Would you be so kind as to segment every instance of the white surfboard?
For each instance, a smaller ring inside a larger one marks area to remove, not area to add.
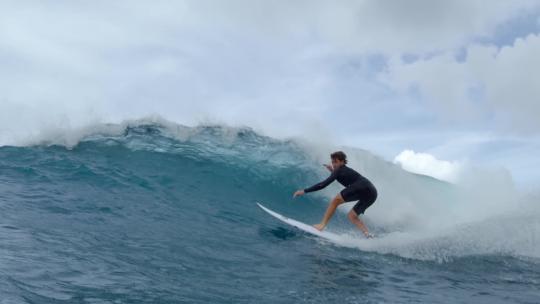
[[[261,204],[257,202],[257,205],[262,209],[274,217],[280,220],[285,223],[295,227],[301,230],[316,236],[330,240],[335,241],[339,241],[339,235],[334,233],[323,230],[322,232],[318,230],[312,226],[290,218],[284,216],[265,207]]]

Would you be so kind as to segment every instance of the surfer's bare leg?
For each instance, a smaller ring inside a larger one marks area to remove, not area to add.
[[[322,231],[326,226],[333,215],[337,207],[344,202],[344,200],[340,193],[330,202],[330,204],[327,209],[321,222],[321,223],[314,225],[313,226],[320,231]]]
[[[368,230],[363,221],[358,218],[358,214],[352,209],[351,209],[348,214],[348,219],[361,230],[364,234],[365,235],[369,237],[370,235]]]

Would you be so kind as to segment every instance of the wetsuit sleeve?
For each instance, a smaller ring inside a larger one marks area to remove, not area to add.
[[[334,170],[328,178],[323,181],[316,184],[310,187],[304,189],[304,193],[307,193],[316,191],[320,190],[324,188],[334,181],[336,179],[337,173],[338,170]]]

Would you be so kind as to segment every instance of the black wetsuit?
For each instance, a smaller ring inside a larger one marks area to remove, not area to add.
[[[373,184],[366,178],[354,170],[342,164],[338,169],[334,170],[328,178],[323,181],[305,189],[304,190],[305,193],[321,190],[327,186],[335,180],[336,180],[345,187],[340,193],[344,200],[347,202],[358,200],[358,201],[353,208],[357,215],[364,213],[366,209],[374,203],[377,197],[377,191]]]

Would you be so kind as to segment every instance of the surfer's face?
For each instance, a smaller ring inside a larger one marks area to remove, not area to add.
[[[343,165],[344,163],[344,161],[341,161],[336,158],[337,159],[331,159],[332,166],[335,170],[336,169]]]

